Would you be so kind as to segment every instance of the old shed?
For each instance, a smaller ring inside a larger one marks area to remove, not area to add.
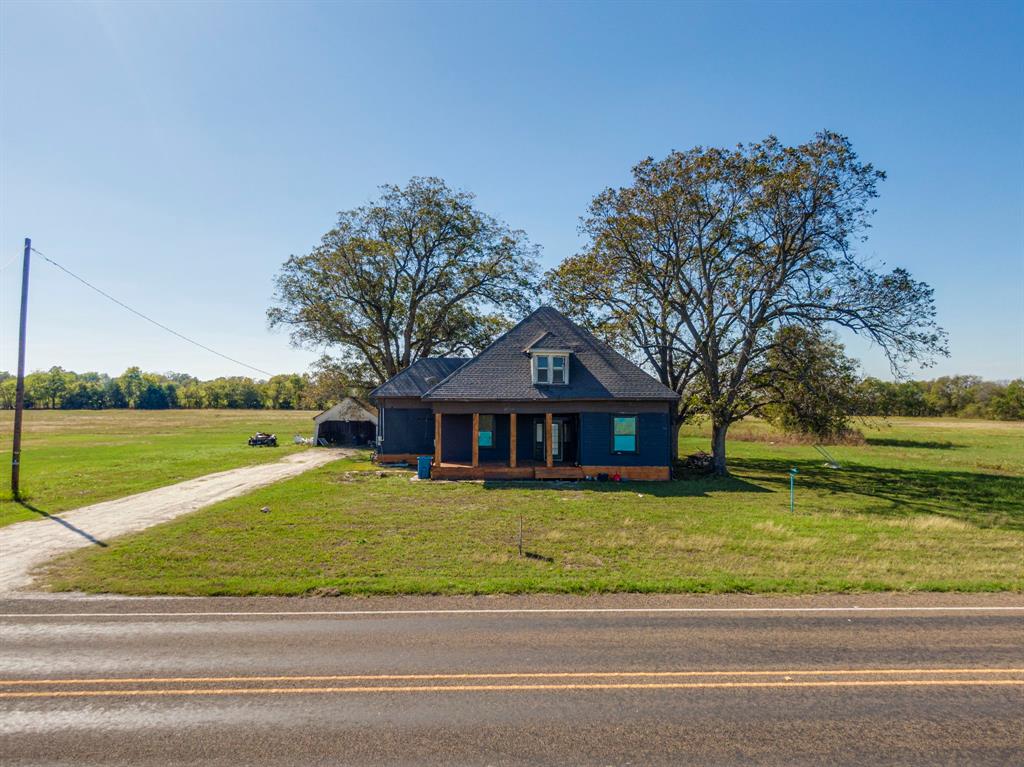
[[[335,405],[314,417],[314,442],[318,445],[356,446],[373,444],[376,440],[377,428],[377,413],[374,407],[354,397],[346,397]]]

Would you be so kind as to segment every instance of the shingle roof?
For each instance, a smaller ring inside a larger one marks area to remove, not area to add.
[[[370,398],[387,397],[418,397],[470,360],[464,358],[444,357],[419,359],[410,366],[370,392]]]
[[[461,366],[423,395],[425,401],[450,400],[560,400],[589,399],[676,400],[678,395],[633,363],[551,307],[541,307],[484,350],[480,355]],[[529,348],[564,349],[570,352],[569,385],[533,385]]]

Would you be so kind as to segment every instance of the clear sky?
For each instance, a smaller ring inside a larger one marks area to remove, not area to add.
[[[951,355],[927,374],[969,372],[1000,380],[1024,374],[1024,3],[613,4],[45,3],[4,2],[0,6],[0,316],[0,369],[15,369],[19,260],[23,239],[118,297],[204,343],[269,371],[303,371],[318,352],[290,349],[286,335],[266,330],[265,316],[274,274],[288,254],[308,251],[334,222],[336,212],[371,200],[379,184],[432,174],[477,194],[479,207],[530,233],[550,267],[579,247],[578,220],[592,196],[606,186],[624,184],[637,160],[700,144],[729,145],[774,134],[794,144],[827,127],[850,136],[862,158],[887,171],[868,251],[878,260],[904,267],[934,286],[941,323],[950,331]],[[39,260],[33,266],[28,367],[119,372],[130,364],[207,376],[248,372],[146,325]],[[869,374],[889,375],[880,352],[853,340],[848,347]]]

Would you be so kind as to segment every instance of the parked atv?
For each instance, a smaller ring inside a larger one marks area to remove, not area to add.
[[[248,440],[248,446],[259,447],[278,447],[277,442],[276,435],[258,432]]]

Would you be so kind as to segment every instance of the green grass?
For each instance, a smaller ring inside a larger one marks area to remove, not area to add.
[[[414,483],[401,471],[382,478],[358,462],[340,462],[97,548],[82,550],[59,559],[46,574],[53,588],[136,594],[345,594],[573,592],[808,592],[882,590],[1024,590],[1024,424],[902,419],[866,430],[868,445],[830,448],[845,468],[829,470],[811,447],[781,443],[761,422],[740,425],[730,443],[732,478],[665,483],[581,484]],[[706,429],[688,428],[681,440],[686,453],[706,446]],[[788,470],[799,467],[796,514],[789,513]],[[522,514],[527,557],[517,555],[517,533]]]
[[[0,526],[27,519],[41,518],[35,509],[51,513],[124,496],[217,471],[279,459],[300,448],[292,444],[294,434],[312,435],[312,412],[299,411],[197,410],[155,411],[66,411],[30,410],[25,413],[22,451],[22,488],[28,505],[12,502],[9,481],[13,411],[0,412],[0,464],[4,473],[0,498]],[[281,445],[278,449],[254,449],[246,444],[247,438],[258,429],[278,434]]]

